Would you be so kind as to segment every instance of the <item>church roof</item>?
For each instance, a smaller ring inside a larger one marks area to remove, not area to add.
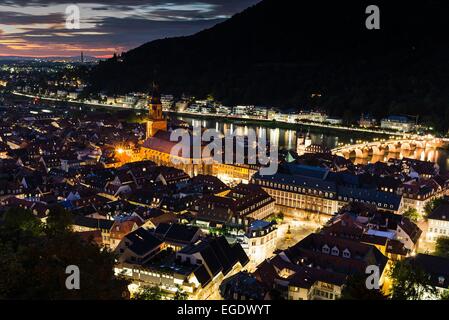
[[[165,131],[158,131],[154,136],[149,138],[144,142],[143,147],[163,153],[172,154],[173,149],[173,155],[185,158],[196,159],[198,158],[196,154],[194,154],[193,149],[194,149],[192,141],[194,139],[189,139],[188,144],[189,149],[189,154],[184,154],[182,149],[178,145],[178,152],[174,149],[180,142],[171,140],[171,132]],[[203,144],[200,148],[200,151],[198,155],[200,159],[204,148]]]

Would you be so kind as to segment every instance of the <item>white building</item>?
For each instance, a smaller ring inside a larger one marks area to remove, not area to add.
[[[303,135],[302,133],[298,135],[297,142],[297,149],[296,151],[299,156],[301,156],[305,154],[306,153],[306,149],[312,145],[312,140],[309,132],[307,135]]]
[[[401,116],[390,116],[390,117],[382,119],[381,122],[381,128],[403,132],[410,132],[414,130],[416,126],[416,123],[408,118],[409,117]]]
[[[252,109],[253,111],[254,106],[246,106],[238,105],[240,106],[235,106],[233,111],[234,115],[243,116],[249,115]]]
[[[164,111],[171,110],[174,105],[174,99],[173,95],[162,95],[161,98],[162,107]]]
[[[176,102],[175,107],[178,112],[190,111],[191,110],[187,110],[189,106],[188,102],[184,100],[183,100]]]
[[[261,220],[257,220],[252,222],[250,227],[244,237],[242,247],[245,251],[250,260],[250,263],[255,267],[266,259],[271,257],[276,247],[277,227],[275,223],[265,221]]]
[[[68,92],[67,98],[73,100],[74,100],[78,99],[79,93],[77,92],[70,92],[69,94]]]
[[[341,125],[343,124],[343,120],[342,118],[328,117],[326,120],[326,122],[330,123],[332,125]]]
[[[62,90],[57,90],[57,96],[60,97],[66,97],[68,93],[66,92],[68,91]]]
[[[438,207],[432,212],[428,216],[428,228],[426,236],[426,240],[430,242],[435,242],[440,237],[449,237],[449,204],[443,204]]]

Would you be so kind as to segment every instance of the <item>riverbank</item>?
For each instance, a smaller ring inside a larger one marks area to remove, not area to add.
[[[397,132],[381,130],[375,130],[363,128],[342,126],[336,126],[319,123],[309,123],[305,122],[295,123],[291,123],[283,121],[270,120],[266,119],[252,119],[229,115],[211,114],[202,114],[189,112],[165,111],[166,113],[177,116],[184,116],[192,118],[208,120],[219,120],[223,123],[232,123],[245,125],[262,126],[269,128],[275,128],[291,130],[299,130],[304,129],[314,133],[332,134],[333,133],[345,131],[349,133],[357,133],[361,135],[367,135],[371,137],[380,137],[382,138],[390,136],[403,136],[403,134]],[[89,106],[93,107],[120,110],[132,110],[136,112],[141,112],[145,109],[135,109],[112,105],[74,101],[69,101],[53,98],[29,95],[14,91],[12,94],[16,96],[25,97],[31,99],[36,99],[36,98],[47,101],[72,104]]]
[[[319,133],[327,135],[330,135],[334,133],[340,133],[345,132],[348,134],[356,133],[360,135],[367,135],[371,137],[378,137],[382,138],[392,136],[402,136],[404,135],[396,132],[379,131],[357,128],[333,126],[323,124],[302,122],[298,123],[292,123],[280,121],[263,119],[254,119],[231,116],[214,115],[208,114],[209,115],[193,113],[169,111],[168,114],[178,117],[185,117],[203,120],[210,120],[217,121],[224,123],[252,126],[262,126],[267,128],[303,131],[310,131],[312,133]]]

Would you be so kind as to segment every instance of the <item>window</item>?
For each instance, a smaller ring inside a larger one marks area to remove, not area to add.
[[[339,249],[337,247],[333,247],[332,252],[331,254],[335,256],[338,256],[339,254]]]

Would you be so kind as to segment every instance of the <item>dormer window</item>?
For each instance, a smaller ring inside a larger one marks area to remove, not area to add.
[[[325,245],[322,247],[322,252],[326,254],[329,254],[330,253],[330,249],[329,246]]]
[[[445,282],[445,278],[442,276],[441,275],[438,279],[439,283],[439,285],[443,286]]]
[[[346,248],[343,252],[343,257],[346,258],[350,258],[351,256],[351,254],[349,250],[347,249]]]
[[[331,254],[334,256],[339,256],[339,249],[337,247],[333,247],[332,250]]]

